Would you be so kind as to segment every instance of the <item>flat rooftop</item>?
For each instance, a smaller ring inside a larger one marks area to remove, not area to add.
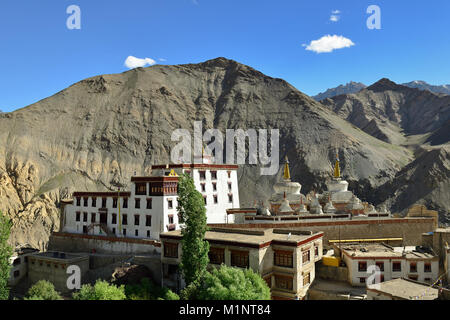
[[[373,257],[400,258],[405,257],[408,259],[431,259],[437,257],[431,249],[420,247],[392,247],[388,245],[384,244],[376,243],[354,243],[352,244],[341,244],[341,250],[351,257],[363,258],[366,257],[368,258]]]
[[[263,247],[269,245],[274,241],[283,245],[294,246],[302,245],[302,242],[307,242],[313,238],[319,238],[323,236],[323,232],[297,231],[293,231],[278,229],[238,229],[212,228],[211,230],[206,232],[205,239],[213,243],[221,242],[236,245],[249,245],[253,247]],[[182,239],[181,230],[177,230],[175,231],[167,232],[160,235],[161,239],[167,238]]]
[[[406,279],[399,278],[389,281],[383,282],[377,285],[368,285],[368,291],[372,291],[387,294],[393,297],[396,297],[401,299],[414,300],[417,296],[419,300],[434,300],[438,298],[438,289],[433,288],[425,284]]]

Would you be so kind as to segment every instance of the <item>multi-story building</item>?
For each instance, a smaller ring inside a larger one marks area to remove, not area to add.
[[[37,253],[29,256],[28,263],[28,277],[31,283],[33,284],[41,280],[46,280],[52,283],[57,291],[64,293],[69,292],[73,290],[68,286],[68,281],[72,271],[68,268],[75,266],[79,267],[80,275],[80,284],[84,283],[85,276],[89,269],[89,255],[82,255],[69,253],[55,252],[45,252],[43,253]]]
[[[178,176],[183,173],[189,173],[194,181],[196,188],[203,196],[206,205],[207,223],[234,223],[234,215],[227,215],[227,209],[239,208],[239,194],[237,174],[238,165],[217,165],[201,163],[197,164],[163,165],[152,167],[152,175],[147,177],[131,177],[131,192],[74,192],[73,200],[62,207],[63,216],[61,230],[66,233],[115,236],[158,240],[160,233],[180,229],[180,224],[177,212],[177,206]]]
[[[210,243],[210,250],[209,254],[210,266],[219,266],[223,264],[240,268],[250,268],[261,275],[271,289],[272,299],[304,299],[308,289],[315,277],[315,263],[322,258],[323,246],[322,242],[323,232],[319,233],[270,229],[264,230],[218,229],[214,228],[207,232],[205,238]],[[182,236],[180,231],[172,231],[160,235],[162,244],[161,257],[163,268],[163,284],[178,290],[184,286],[183,280],[178,269],[182,254],[181,242]]]
[[[356,286],[365,286],[371,276],[375,275],[376,266],[380,273],[381,282],[399,278],[406,278],[415,281],[430,283],[437,280],[439,272],[439,257],[430,249],[422,247],[392,247],[388,245],[376,243],[368,244],[359,243],[357,244],[334,244],[334,250],[344,261],[348,269],[348,280],[351,285]]]
[[[13,255],[10,259],[11,268],[10,273],[10,277],[8,283],[9,286],[14,286],[22,279],[27,275],[28,267],[27,268],[28,262],[28,257],[34,253],[38,252],[38,250],[31,248],[21,248],[16,250]]]

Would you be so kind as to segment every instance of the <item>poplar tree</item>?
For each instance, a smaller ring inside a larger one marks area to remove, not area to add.
[[[9,298],[9,294],[8,281],[10,276],[10,272],[11,268],[10,259],[13,253],[12,247],[8,245],[8,240],[10,235],[12,224],[9,218],[0,211],[0,300],[6,300]]]
[[[179,177],[178,192],[178,205],[177,209],[180,217],[180,223],[185,225],[181,230],[182,236],[182,254],[180,267],[187,286],[198,282],[207,271],[207,267],[209,263],[209,259],[208,255],[209,249],[209,244],[205,239],[205,235],[208,228],[207,223],[206,210],[203,195],[196,190],[193,179],[188,174],[184,174]]]

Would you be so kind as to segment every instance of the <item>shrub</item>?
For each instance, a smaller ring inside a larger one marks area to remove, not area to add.
[[[51,282],[44,280],[40,280],[42,281],[39,281],[30,288],[27,293],[25,300],[62,300],[62,298],[59,294],[55,289],[53,284]]]
[[[78,300],[126,300],[125,289],[123,285],[119,287],[112,285],[105,281],[98,280],[94,286],[89,285],[83,285],[80,290],[80,291],[73,294],[73,299]]]

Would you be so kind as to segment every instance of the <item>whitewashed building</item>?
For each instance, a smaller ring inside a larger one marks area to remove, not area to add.
[[[374,267],[378,267],[381,282],[399,278],[404,278],[420,282],[431,283],[437,280],[439,272],[439,258],[431,249],[420,247],[394,247],[384,244],[365,244],[360,243],[356,244],[343,244],[339,247],[337,244],[333,245],[335,250],[343,259],[348,269],[348,280],[351,285],[356,286],[365,286],[369,281],[371,276],[375,274]]]
[[[239,194],[237,174],[238,165],[217,165],[202,163],[198,164],[160,165],[152,166],[152,175],[145,177],[131,177],[131,192],[73,192],[73,200],[62,207],[63,216],[61,228],[62,233],[69,233],[93,235],[113,236],[159,240],[159,233],[181,229],[177,211],[178,176],[183,173],[189,173],[194,181],[196,188],[203,196],[207,211],[207,223],[234,223],[234,215],[227,215],[227,209],[239,208]]]

